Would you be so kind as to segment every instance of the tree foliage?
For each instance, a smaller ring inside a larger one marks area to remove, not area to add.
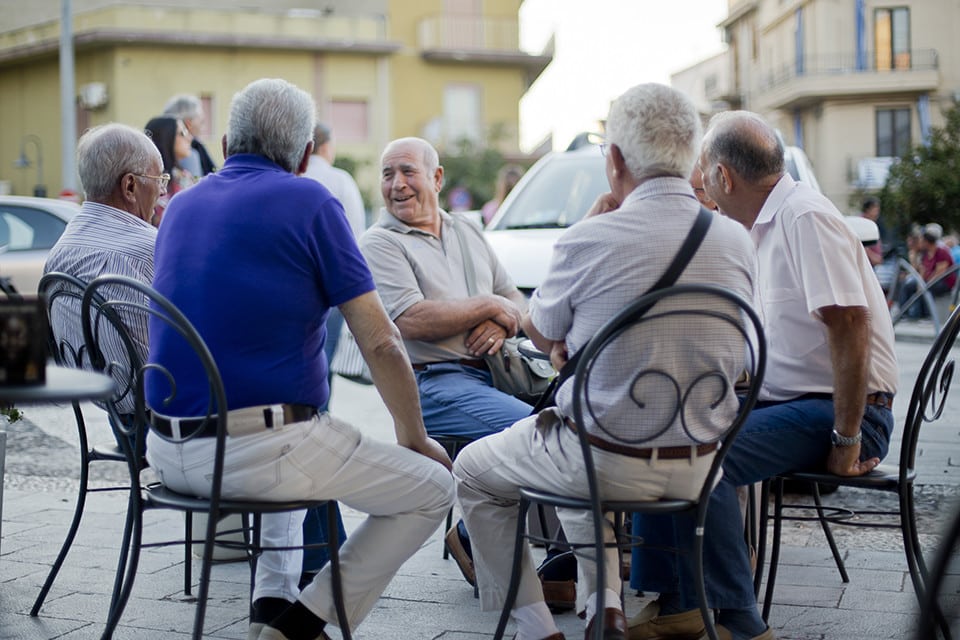
[[[497,149],[480,145],[463,137],[453,147],[452,152],[443,154],[440,159],[444,170],[444,184],[441,193],[441,205],[448,209],[448,196],[451,190],[458,187],[465,188],[470,194],[472,201],[472,208],[478,209],[494,197],[497,173],[504,163],[504,157]]]
[[[887,181],[880,193],[881,205],[884,217],[904,235],[911,224],[939,223],[947,230],[960,229],[960,105],[954,104],[945,114],[945,126],[931,128],[929,144],[916,146],[891,166]]]

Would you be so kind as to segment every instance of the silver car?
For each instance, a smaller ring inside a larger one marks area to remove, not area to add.
[[[548,270],[554,244],[567,228],[582,218],[600,194],[609,191],[604,159],[597,144],[584,144],[575,149],[548,154],[535,163],[508,195],[486,228],[486,236],[500,260],[518,288],[528,295],[544,280]],[[820,187],[808,159],[800,148],[789,146],[785,148],[785,168],[797,181],[806,182],[819,191]]]
[[[49,250],[55,245],[69,221],[79,211],[80,206],[72,202],[54,199],[19,196],[0,196],[0,277],[7,278],[20,293],[35,294]]]

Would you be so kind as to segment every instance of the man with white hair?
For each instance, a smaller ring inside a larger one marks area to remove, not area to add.
[[[667,269],[702,210],[688,180],[699,149],[701,126],[696,108],[684,94],[663,85],[642,84],[628,90],[611,105],[604,148],[610,192],[600,197],[586,219],[566,231],[556,243],[549,273],[532,298],[521,325],[540,350],[552,354],[556,366],[581,349],[612,316],[648,291]],[[699,446],[676,420],[665,429],[643,420],[619,421],[617,435],[640,444],[632,448],[612,441],[596,421],[617,412],[637,410],[622,384],[637,372],[621,368],[635,358],[626,357],[592,370],[601,386],[589,390],[605,398],[602,405],[592,405],[587,425],[573,425],[573,379],[566,381],[557,392],[557,406],[522,420],[502,432],[477,441],[461,451],[454,464],[458,500],[472,536],[482,608],[502,608],[511,570],[510,552],[516,527],[518,487],[525,486],[568,495],[589,496],[576,427],[590,432],[601,493],[606,499],[693,498],[699,493],[715,454],[717,442]],[[712,216],[709,230],[677,282],[714,284],[752,300],[754,278],[752,248],[744,229],[730,220]],[[597,585],[597,565],[587,557],[578,558],[577,610],[585,615],[588,639],[595,624],[603,624],[605,639],[625,639],[628,627],[620,606],[621,579],[618,553],[613,549],[605,555],[607,584]],[[562,639],[546,606],[526,548],[519,593],[512,612],[520,640]],[[669,344],[673,363],[707,359],[734,381],[744,366],[743,342],[704,335],[697,343]],[[557,509],[568,541],[580,543],[595,539],[590,512]],[[637,357],[655,357],[646,340],[635,340],[617,346],[636,350]],[[730,390],[722,403],[722,413],[732,416],[738,403]],[[605,608],[597,612],[596,595],[602,589]],[[612,527],[606,522],[605,539],[613,541]]]
[[[204,115],[202,103],[197,96],[188,94],[180,94],[172,97],[164,107],[163,115],[179,118],[187,128],[192,137],[191,145],[192,149],[191,156],[179,161],[180,167],[198,178],[216,171],[216,167],[209,153],[200,138],[204,121]]]
[[[143,131],[122,124],[110,123],[90,129],[81,136],[77,146],[77,167],[85,199],[78,214],[73,217],[47,257],[43,273],[62,272],[88,282],[105,273],[125,275],[145,283],[151,283],[154,275],[153,256],[157,232],[150,222],[157,199],[164,194],[170,176],[162,173],[162,160],[158,148]],[[55,335],[78,348],[84,344],[77,300],[72,309],[69,302],[56,305],[51,320]],[[147,321],[145,315],[128,313],[121,307],[120,312],[131,335],[145,359],[147,352]],[[121,411],[133,412],[133,398],[131,394],[123,400]],[[117,344],[117,354],[124,353],[122,345]]]
[[[387,317],[339,202],[319,182],[297,178],[309,161],[316,107],[310,95],[282,79],[261,79],[248,85],[233,97],[224,147],[225,166],[173,200],[157,236],[155,287],[181,310],[202,335],[222,374],[231,415],[240,410],[254,430],[228,438],[223,484],[226,497],[281,501],[306,498],[341,500],[354,509],[371,514],[344,543],[341,553],[343,593],[350,626],[363,621],[397,570],[437,528],[452,503],[451,462],[442,447],[427,436],[422,421],[414,378],[398,331]],[[326,623],[337,623],[329,564],[300,592],[300,551],[276,551],[262,555],[257,570],[249,640],[294,640],[323,638]],[[338,306],[369,365],[373,380],[394,420],[397,445],[363,437],[358,429],[317,410],[327,399],[324,323],[330,306]],[[207,380],[187,365],[188,374],[177,379],[178,394],[170,403],[163,379],[148,380],[146,401],[153,410],[147,458],[173,490],[189,492],[208,485],[212,451],[205,437],[177,445],[156,436],[171,430],[169,417],[188,418],[206,414]],[[264,516],[262,533],[267,547],[299,543],[304,512]],[[174,371],[191,357],[177,341],[167,339],[171,327],[152,324],[150,360]],[[263,409],[283,404],[283,419],[267,424]]]

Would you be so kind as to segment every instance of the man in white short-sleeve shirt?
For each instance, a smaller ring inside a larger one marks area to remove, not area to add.
[[[863,247],[829,199],[784,173],[783,146],[774,129],[753,113],[738,111],[716,115],[706,133],[699,162],[707,195],[729,216],[749,228],[758,256],[757,307],[763,318],[768,345],[767,366],[759,399],[724,461],[724,474],[712,496],[707,518],[704,555],[709,606],[719,610],[719,623],[736,639],[770,640],[775,636],[758,614],[751,570],[735,488],[795,470],[824,469],[844,477],[865,474],[886,455],[893,427],[892,403],[898,377],[892,324],[883,293]],[[679,579],[645,552],[635,552],[631,587],[661,593],[659,598],[630,622],[630,640],[695,636],[704,629],[691,580],[691,563],[679,559]],[[683,528],[645,517],[634,521],[646,543],[689,547],[691,541],[678,539]]]

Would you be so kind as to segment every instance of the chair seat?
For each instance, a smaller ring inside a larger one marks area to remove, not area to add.
[[[603,511],[626,512],[663,513],[676,513],[696,508],[696,501],[689,500],[663,499],[664,500],[608,501],[600,501]],[[523,487],[519,490],[521,495],[529,501],[544,504],[565,508],[588,510],[592,508],[590,499],[559,495],[527,487]]]
[[[219,505],[221,513],[265,512],[286,512],[303,509],[309,509],[322,506],[330,500],[301,500],[280,502],[253,500],[237,500],[221,499]],[[210,499],[183,494],[173,491],[164,486],[158,484],[145,487],[147,502],[152,505],[183,511],[207,511],[210,507]]]
[[[896,490],[900,482],[900,469],[898,465],[892,465],[880,464],[869,473],[862,476],[852,477],[839,476],[825,472],[815,472],[811,471],[797,472],[781,475],[784,479],[799,480],[857,488],[891,490]],[[915,479],[917,473],[912,470],[907,473],[907,480],[912,483]]]

